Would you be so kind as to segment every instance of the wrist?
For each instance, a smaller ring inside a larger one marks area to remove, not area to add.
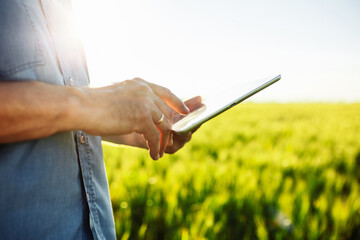
[[[88,105],[88,93],[86,93],[85,89],[78,87],[65,87],[64,99],[66,99],[65,104],[62,110],[62,118],[59,118],[61,122],[61,127],[60,131],[83,130],[86,126],[86,119],[89,119],[89,111],[87,111]]]

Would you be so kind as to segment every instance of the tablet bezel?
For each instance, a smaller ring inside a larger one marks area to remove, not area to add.
[[[209,115],[203,118],[201,118],[197,121],[192,124],[180,129],[177,129],[177,125],[183,121],[186,121],[187,116],[177,122],[173,124],[173,131],[178,134],[184,134],[198,127],[204,123],[224,112],[242,102],[250,97],[264,89],[273,84],[281,79],[281,75],[279,74],[264,83],[232,101],[231,101]]]

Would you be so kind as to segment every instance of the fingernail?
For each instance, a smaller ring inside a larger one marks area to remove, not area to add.
[[[155,159],[156,160],[158,160],[160,157],[158,153]]]

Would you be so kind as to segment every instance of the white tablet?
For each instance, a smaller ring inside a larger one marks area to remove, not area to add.
[[[214,96],[211,98],[204,100],[201,106],[197,109],[193,111],[177,122],[173,124],[172,128],[174,132],[179,134],[183,134],[194,129],[209,120],[229,109],[276,82],[280,80],[281,75],[277,75],[277,76],[247,83],[241,85],[241,86],[231,89],[220,95]]]

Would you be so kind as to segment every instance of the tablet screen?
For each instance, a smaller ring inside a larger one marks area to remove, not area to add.
[[[177,122],[173,126],[173,131],[180,134],[184,133],[193,129],[197,127],[216,116],[241,102],[260,91],[281,79],[281,75],[275,76],[277,77],[268,78],[256,81],[248,82],[226,90],[219,94],[210,98],[203,100],[202,105],[197,109],[193,111]]]

